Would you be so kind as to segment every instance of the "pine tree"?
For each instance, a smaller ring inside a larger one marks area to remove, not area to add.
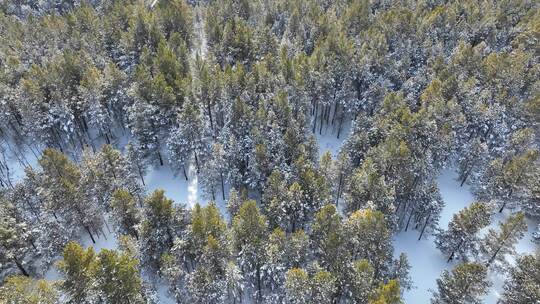
[[[177,118],[177,126],[172,132],[168,140],[168,148],[171,154],[171,159],[175,167],[186,166],[192,155],[194,158],[197,170],[198,173],[201,167],[201,163],[209,152],[208,137],[207,131],[202,120],[200,112],[195,104],[187,102],[184,106]]]
[[[144,177],[147,171],[147,167],[148,167],[141,149],[138,144],[132,143],[128,143],[125,148],[126,154],[126,160],[128,165],[128,169],[130,173],[140,178],[144,187],[145,185]]]
[[[427,233],[432,234],[437,231],[440,214],[444,206],[444,202],[442,198],[438,187],[434,182],[425,186],[420,187],[417,191],[416,198],[417,202],[414,206],[414,210],[411,214],[414,218],[416,224],[415,228],[420,230],[418,241]]]
[[[208,270],[203,267],[198,267],[194,272],[189,275],[189,280],[187,288],[190,293],[191,297],[191,303],[204,304],[202,303],[215,304],[222,303],[222,298],[224,290],[223,282],[217,280]]]
[[[463,209],[454,215],[446,231],[442,231],[437,234],[435,240],[437,248],[441,250],[443,254],[448,255],[448,262],[452,260],[456,257],[466,260],[469,254],[474,251],[478,241],[477,233],[483,228],[490,224],[491,209],[489,204],[478,202],[473,202],[470,206]]]
[[[526,192],[527,186],[526,180],[534,173],[534,164],[538,157],[538,151],[531,149],[513,157],[508,160],[498,159],[493,160],[486,171],[485,175],[487,187],[487,197],[493,197],[502,203],[498,212],[502,212],[509,202],[512,208],[516,208],[516,201],[521,193]]]
[[[142,280],[139,273],[138,266],[138,261],[126,253],[119,253],[114,250],[104,249],[98,254],[95,268],[96,287],[100,290],[100,299],[105,303],[117,303],[121,304],[134,303],[144,303],[142,295]]]
[[[22,275],[29,276],[31,273],[27,265],[30,261],[27,259],[34,257],[38,252],[36,245],[37,231],[33,231],[32,227],[22,218],[17,209],[0,194],[0,262],[4,271],[15,265]]]
[[[66,295],[68,303],[91,303],[97,299],[97,294],[95,288],[94,281],[97,264],[96,263],[96,257],[93,248],[84,249],[78,244],[74,242],[69,242],[64,249],[63,254],[63,259],[57,264],[60,271],[64,276],[60,288]]]
[[[267,225],[265,217],[260,214],[255,201],[248,201],[243,204],[233,222],[232,226],[233,244],[235,250],[238,254],[238,266],[242,269],[245,278],[255,289],[254,299],[262,299],[262,272],[261,268],[264,263],[263,257],[266,249],[264,246],[267,235]]]
[[[210,156],[208,160],[203,164],[202,169],[202,175],[200,179],[201,184],[205,190],[205,192],[211,196],[212,200],[216,201],[216,195],[218,188],[222,195],[222,199],[225,200],[225,181],[226,165],[225,152],[222,145],[216,142],[212,147],[212,151]]]
[[[232,188],[229,193],[228,198],[229,196],[227,203],[227,209],[229,213],[229,217],[232,223],[232,220],[237,214],[241,206],[243,201],[238,192],[236,189]]]
[[[487,279],[487,270],[483,265],[472,263],[465,263],[457,266],[450,272],[445,270],[439,279],[437,279],[437,291],[434,291],[431,301],[432,304],[451,304],[456,303],[478,304],[483,303],[482,297],[486,294],[490,285],[489,281]]]
[[[383,214],[379,211],[374,211],[370,209],[359,210],[351,214],[344,224],[345,235],[348,235],[348,247],[353,260],[363,259],[367,259],[374,270],[374,279],[378,281],[386,276],[390,269],[392,261],[392,246],[391,233],[386,224]]]
[[[398,281],[394,280],[390,280],[387,284],[382,284],[375,290],[374,294],[370,300],[368,304],[402,304],[403,302],[400,295],[400,287]]]
[[[225,271],[225,279],[224,279],[226,291],[227,293],[226,298],[229,302],[236,303],[237,301],[241,301],[243,288],[243,278],[240,270],[236,263],[232,262],[228,262]]]
[[[3,284],[0,288],[0,300],[2,303],[19,304],[54,304],[58,303],[60,296],[58,291],[55,286],[46,280],[41,279],[39,280],[22,276],[10,276]]]
[[[86,230],[94,244],[96,242],[92,232],[101,229],[103,221],[99,208],[93,200],[84,199],[84,188],[81,187],[81,171],[67,156],[53,149],[45,149],[42,156],[39,161],[43,171],[41,175],[40,194],[42,196],[47,209],[51,211],[55,217],[62,216],[66,221],[69,228],[74,229],[74,225],[79,225]]]
[[[349,188],[346,194],[346,210],[351,213],[359,209],[366,208],[370,203],[377,210],[382,212],[389,219],[391,219],[395,211],[394,203],[395,197],[395,192],[387,183],[384,176],[377,172],[372,161],[368,159],[366,159],[363,164],[362,168],[355,170],[349,183]]]
[[[312,293],[311,300],[315,303],[328,304],[332,303],[334,295],[336,291],[336,279],[329,271],[319,270],[312,276],[311,281],[311,289]]]
[[[480,243],[480,251],[486,262],[486,267],[490,267],[495,263],[505,266],[506,262],[505,256],[508,254],[515,254],[515,245],[523,236],[527,230],[527,225],[525,221],[525,217],[523,213],[520,212],[510,216],[505,221],[499,223],[499,232],[491,228]]]
[[[515,266],[511,267],[507,278],[503,287],[504,291],[500,303],[506,304],[537,303],[540,299],[540,251],[538,251],[533,255],[525,255],[517,258]]]
[[[398,282],[401,290],[410,290],[414,288],[413,281],[410,275],[411,266],[405,253],[401,253],[398,259],[394,261],[392,268],[390,277]]]
[[[141,225],[140,236],[141,258],[142,264],[153,269],[159,269],[162,254],[165,253],[172,248],[174,236],[173,223],[174,216],[173,201],[165,197],[164,190],[157,190],[145,199],[144,219]]]
[[[351,299],[356,303],[362,304],[363,303],[367,303],[373,291],[373,287],[375,282],[374,276],[375,272],[369,261],[365,259],[361,259],[354,262],[352,266],[351,272],[351,276],[350,289]]]
[[[310,302],[310,297],[311,293],[310,282],[309,277],[306,271],[300,268],[291,268],[286,274],[285,286],[286,294],[286,299],[287,303],[299,304],[306,303]]]
[[[311,236],[315,250],[315,254],[323,266],[333,273],[340,273],[344,272],[345,262],[346,262],[348,253],[344,250],[343,250],[346,240],[344,229],[339,215],[334,205],[327,205],[322,207],[319,212],[315,214],[315,218],[313,223]]]
[[[114,215],[113,218],[116,222],[117,229],[119,234],[127,234],[132,236],[138,239],[139,237],[138,227],[141,221],[140,217],[140,213],[137,207],[136,200],[127,190],[123,189],[119,189],[113,192],[110,202],[110,205]]]

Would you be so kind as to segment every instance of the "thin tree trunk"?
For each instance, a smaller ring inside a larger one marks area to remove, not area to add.
[[[164,164],[160,151],[158,150],[157,152],[159,160],[161,166],[165,165]]]
[[[338,207],[338,203],[340,198],[341,193],[342,181],[343,177],[343,173],[341,171],[339,178],[337,193],[336,200],[336,208]]]
[[[183,172],[186,182],[188,179],[188,177],[186,172],[185,165],[183,165]]]
[[[17,267],[21,272],[24,276],[29,277],[29,274],[20,262],[16,259],[14,259],[14,261]]]
[[[225,201],[224,183],[223,174],[224,173],[220,172],[221,184],[222,195],[222,199]]]
[[[145,183],[141,168],[142,167],[138,164],[137,163],[137,167],[140,178],[143,185],[144,186],[146,186]]]
[[[314,121],[313,127],[313,131],[311,132],[315,133],[316,131],[317,118],[318,106],[316,102],[315,105],[315,110],[314,117],[313,121]]]
[[[96,242],[92,233],[91,232],[91,231],[88,226],[84,226],[85,229],[88,233],[94,245]]]
[[[429,214],[428,217],[427,217],[422,229],[419,237],[418,240],[421,240],[422,237],[426,228],[428,223],[431,216],[431,214]]]

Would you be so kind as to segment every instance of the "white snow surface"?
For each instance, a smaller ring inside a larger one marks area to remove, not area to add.
[[[146,186],[148,193],[150,193],[156,190],[161,189],[165,191],[165,195],[176,203],[184,204],[188,207],[192,207],[199,201],[199,197],[202,191],[199,186],[196,170],[193,164],[190,164],[187,171],[188,180],[186,180],[183,174],[175,174],[169,166],[157,166],[150,170],[145,177]]]
[[[401,252],[406,253],[412,267],[410,273],[416,287],[404,293],[404,300],[405,304],[429,303],[433,290],[436,290],[436,280],[445,269],[451,270],[458,262],[454,261],[447,263],[447,259],[435,246],[433,235],[418,241],[419,232],[415,230],[397,233],[394,238],[394,254],[397,258]],[[442,211],[439,223],[439,227],[446,229],[453,215],[474,201],[474,197],[467,185],[461,187],[455,171],[448,169],[442,172],[438,179],[438,183],[445,206]],[[489,278],[492,284],[488,294],[484,298],[484,304],[495,304],[501,295],[505,276],[499,273],[489,272]],[[515,247],[518,254],[534,253],[535,245],[531,240],[535,225],[532,221],[527,220],[528,231]],[[511,213],[507,210],[500,214],[493,214],[491,225],[481,232],[485,233],[490,228],[498,229],[498,223],[506,218]],[[508,261],[513,261],[512,257],[507,257]]]

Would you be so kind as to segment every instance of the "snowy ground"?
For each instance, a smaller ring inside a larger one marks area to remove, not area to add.
[[[455,266],[455,262],[446,263],[446,258],[435,247],[432,237],[418,241],[419,231],[411,230],[407,232],[400,232],[394,237],[395,255],[406,252],[412,267],[411,274],[415,287],[403,295],[406,304],[428,303],[431,296],[431,290],[436,289],[436,280],[444,269],[450,269]],[[164,189],[167,197],[190,208],[197,203],[206,205],[209,199],[203,196],[198,180],[194,163],[187,170],[188,178],[187,182],[182,174],[175,175],[168,166],[158,166],[150,170],[145,177],[148,193],[158,189]],[[454,214],[475,200],[467,185],[461,187],[456,179],[457,175],[453,170],[444,170],[438,179],[439,188],[446,205],[441,214],[440,227],[446,228],[449,222]],[[330,126],[323,127],[322,134],[316,133],[320,154],[329,150],[335,158],[350,129],[350,123],[344,123],[340,140],[336,138],[336,130]],[[96,238],[96,244],[93,244],[87,234],[82,232],[80,241],[85,248],[91,246],[98,252],[102,249],[117,249],[117,240],[113,233],[109,232],[107,227],[103,227],[103,234],[99,234]],[[491,273],[490,278],[493,285],[485,299],[485,304],[492,304],[496,303],[501,291],[504,280],[504,275]],[[531,241],[531,236],[536,224],[528,220],[528,232],[516,247],[519,254],[529,253],[535,251],[535,246]],[[174,303],[175,301],[168,296],[166,288],[158,283],[157,292],[161,303]],[[43,276],[47,279],[54,280],[59,279],[60,275],[55,267],[51,267]],[[25,175],[21,167],[14,165],[12,174],[14,181],[18,181]],[[496,227],[499,221],[508,216],[509,211],[494,215],[491,227]],[[218,207],[226,217],[225,203],[222,199],[219,190],[216,195]],[[33,167],[37,167],[37,159],[29,152],[27,155],[28,161]],[[484,229],[484,233],[488,230]]]
[[[402,251],[406,253],[411,264],[411,276],[414,282],[416,288],[409,291],[404,294],[404,299],[406,304],[423,303],[430,303],[431,291],[436,289],[436,279],[439,278],[443,270],[448,269],[452,269],[456,264],[456,262],[446,263],[447,257],[443,256],[441,252],[436,248],[432,237],[418,241],[419,232],[412,229],[407,232],[400,232],[394,238],[394,253],[397,257]],[[442,211],[439,227],[446,228],[453,215],[474,201],[474,198],[469,188],[465,185],[461,188],[455,172],[451,170],[444,170],[438,179],[438,183],[445,205]],[[504,281],[504,276],[496,273],[490,273],[490,279],[493,285],[489,293],[484,299],[486,304],[495,304],[500,295]],[[528,231],[524,237],[516,246],[517,252],[520,254],[529,253],[535,251],[535,246],[531,241],[532,233],[535,226],[531,221],[527,221],[528,227]],[[507,211],[501,214],[497,213],[493,218],[490,228],[496,228],[499,222],[508,216],[509,212]]]

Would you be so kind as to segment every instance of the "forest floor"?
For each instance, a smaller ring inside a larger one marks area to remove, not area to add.
[[[436,289],[436,279],[440,277],[443,270],[450,269],[455,266],[456,262],[447,263],[446,258],[435,246],[433,236],[429,236],[418,241],[419,232],[413,229],[397,233],[394,237],[394,254],[397,258],[401,252],[406,253],[412,267],[410,273],[415,287],[411,290],[404,293],[404,300],[406,304],[429,303],[432,290]],[[189,208],[193,207],[197,202],[205,206],[210,199],[204,196],[199,184],[194,164],[190,164],[187,171],[188,180],[181,174],[176,176],[169,166],[158,166],[149,170],[145,177],[145,181],[148,194],[157,189],[165,190],[166,195],[177,203],[184,204]],[[442,211],[438,227],[445,229],[454,214],[474,201],[474,196],[467,185],[460,187],[456,172],[451,169],[445,169],[438,178],[438,183],[445,206]],[[341,138],[337,140],[335,130],[331,128],[323,128],[321,135],[318,131],[316,136],[319,147],[319,155],[329,150],[335,158],[350,129],[350,123],[345,123]],[[81,231],[80,241],[85,248],[91,246],[97,251],[104,249],[116,249],[118,245],[116,236],[112,231],[112,227],[110,223],[111,232],[106,226],[93,245],[87,234]],[[505,275],[493,272],[490,275],[492,286],[489,293],[484,299],[485,304],[495,304],[501,293]],[[527,219],[528,229],[526,234],[516,246],[517,252],[521,254],[534,252],[536,245],[530,240],[536,224]],[[166,288],[163,284],[155,284],[160,302],[166,304],[176,302],[168,296]],[[486,233],[489,228],[494,228],[509,215],[509,210],[495,214],[491,225],[481,232]],[[54,266],[44,272],[44,278],[52,280],[59,279],[60,275]],[[14,165],[12,175],[14,181],[20,180],[24,175],[23,167]],[[221,199],[221,192],[216,197],[216,202],[223,215],[227,217],[226,202]],[[29,165],[37,167],[37,161],[34,155],[28,152],[27,157]]]

